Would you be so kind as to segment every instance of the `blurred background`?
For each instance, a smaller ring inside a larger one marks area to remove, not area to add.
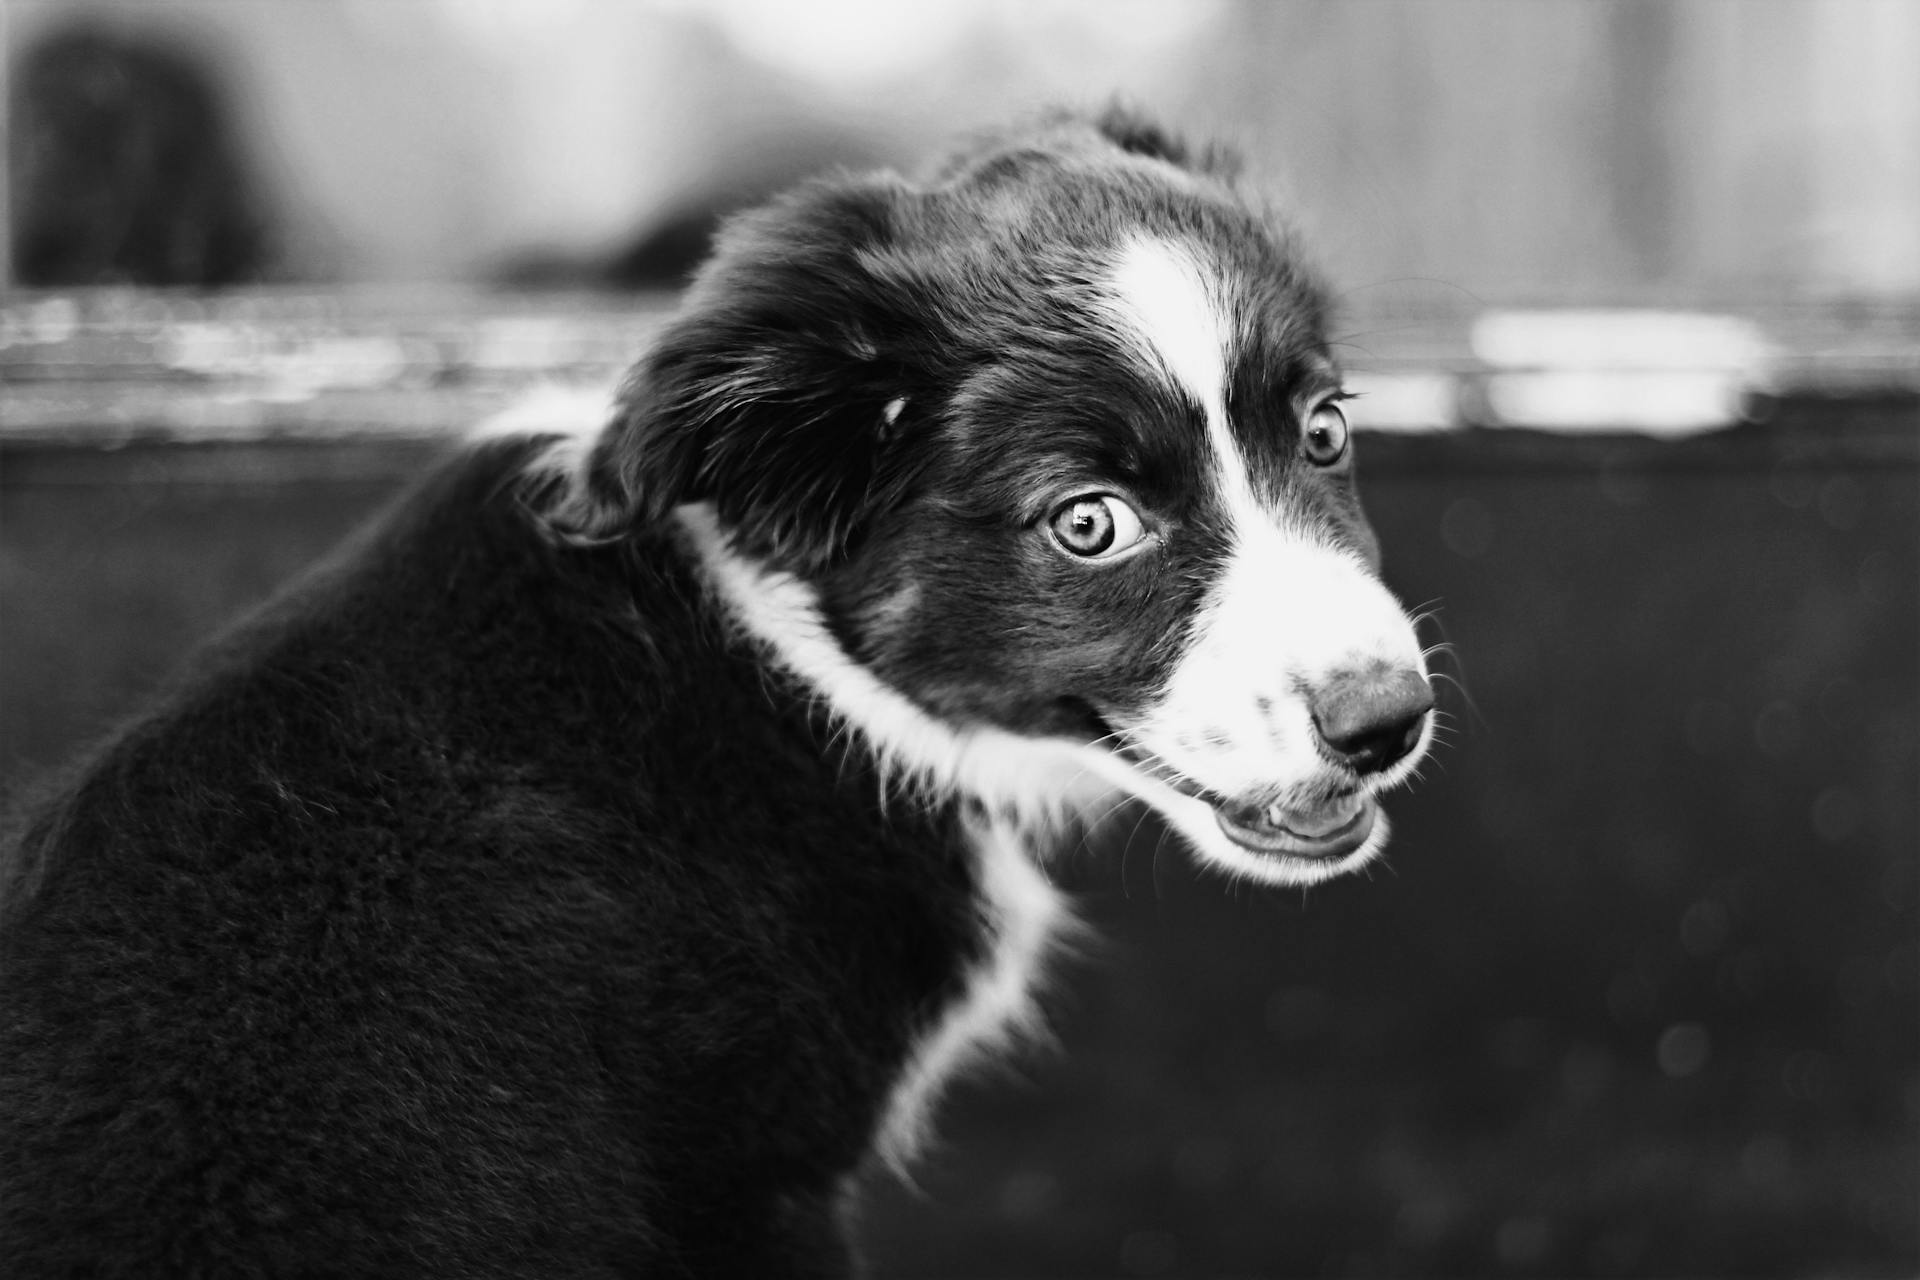
[[[390,497],[464,424],[536,383],[612,378],[668,311],[720,215],[829,165],[919,167],[953,135],[1055,102],[1132,101],[1191,133],[1233,140],[1339,282],[1366,497],[1401,598],[1436,610],[1450,739],[1421,785],[1390,804],[1398,837],[1383,869],[1304,894],[1223,885],[1126,822],[1057,866],[1102,940],[1059,972],[1050,1006],[1058,1045],[956,1095],[912,1186],[876,1183],[865,1222],[880,1276],[1666,1275],[1911,1276],[1920,1272],[1920,11],[1914,0],[399,0],[0,0],[6,154],[0,308],[0,804],[114,725],[204,637],[282,583]]]
[[[15,266],[20,283],[67,282],[84,264],[96,279],[190,284],[178,255],[138,254],[130,217],[203,218],[204,235],[227,243],[195,256],[218,281],[447,282],[569,266],[673,283],[665,242],[679,224],[832,163],[916,165],[954,134],[1044,103],[1128,96],[1198,131],[1237,139],[1264,180],[1296,209],[1334,273],[1359,288],[1417,276],[1478,294],[1615,299],[1632,290],[1809,296],[1920,291],[1920,16],[1906,0],[1275,2],[1271,0],[814,0],[297,0],[8,0]]]

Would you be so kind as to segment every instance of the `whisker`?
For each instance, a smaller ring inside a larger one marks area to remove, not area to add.
[[[1148,816],[1148,808],[1143,805],[1138,810],[1134,822],[1122,844],[1122,876],[1123,890],[1128,898],[1131,898],[1131,885],[1126,873],[1127,864],[1130,860],[1131,851]],[[1158,845],[1156,841],[1153,857],[1157,858]],[[1150,883],[1153,877],[1153,870],[1150,862]]]
[[[1416,633],[1429,626],[1440,635],[1439,640],[1421,649],[1423,663],[1429,664],[1428,677],[1430,681],[1447,683],[1455,689],[1475,723],[1485,726],[1487,722],[1467,684],[1465,666],[1457,647],[1446,634],[1440,602],[1437,598],[1422,605],[1412,614]],[[1451,671],[1430,669],[1434,659],[1444,659]]]

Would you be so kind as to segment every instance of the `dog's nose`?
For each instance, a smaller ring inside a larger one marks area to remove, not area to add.
[[[1312,705],[1314,723],[1326,752],[1361,775],[1382,771],[1405,757],[1419,742],[1434,699],[1428,680],[1416,670],[1402,669],[1372,672],[1338,672],[1313,694]]]

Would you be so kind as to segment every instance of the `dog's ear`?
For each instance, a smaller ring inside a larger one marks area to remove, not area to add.
[[[877,277],[873,265],[892,241],[897,210],[914,195],[898,178],[818,180],[726,226],[715,255],[692,285],[683,307],[621,389],[613,422],[592,452],[582,484],[560,518],[571,533],[591,539],[611,539],[686,502],[712,502],[740,545],[778,565],[805,572],[843,557],[869,518],[901,496],[911,481],[910,451],[896,447],[921,383],[913,358],[919,328],[899,290]]]
[[[1026,165],[1058,163],[1069,157],[1105,154],[1115,148],[1127,154],[1161,161],[1183,170],[1232,186],[1243,168],[1242,158],[1230,147],[1212,143],[1197,148],[1138,108],[1117,100],[1098,110],[1052,107],[1010,128],[984,130],[944,158],[929,176],[934,183],[953,183],[1018,172]]]
[[[1098,132],[1126,152],[1162,160],[1180,168],[1230,182],[1243,169],[1241,157],[1229,147],[1211,143],[1198,149],[1136,108],[1116,100],[1095,116],[1091,122]]]

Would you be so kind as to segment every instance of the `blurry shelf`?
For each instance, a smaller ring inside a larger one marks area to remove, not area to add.
[[[514,294],[455,288],[277,289],[214,294],[108,290],[0,295],[0,442],[117,445],[139,440],[314,440],[360,437],[428,439],[454,434],[541,384],[612,385],[653,336],[675,305],[674,296],[576,292]],[[1808,398],[1868,403],[1920,429],[1920,301],[1665,307],[1639,300],[1631,310],[1495,309],[1451,292],[1425,304],[1350,303],[1334,337],[1362,399],[1354,408],[1361,428],[1422,432],[1460,427],[1562,427],[1600,433],[1684,434],[1776,413],[1780,404]],[[1692,358],[1663,335],[1695,332],[1752,334],[1752,343],[1709,342]],[[1552,330],[1554,342],[1490,343],[1485,334]]]
[[[213,295],[117,291],[9,295],[0,306],[0,440],[120,443],[150,438],[230,440],[356,436],[432,437],[455,433],[541,384],[611,384],[650,339],[674,304],[670,295],[637,299],[591,294],[504,295],[460,290],[258,291]]]

